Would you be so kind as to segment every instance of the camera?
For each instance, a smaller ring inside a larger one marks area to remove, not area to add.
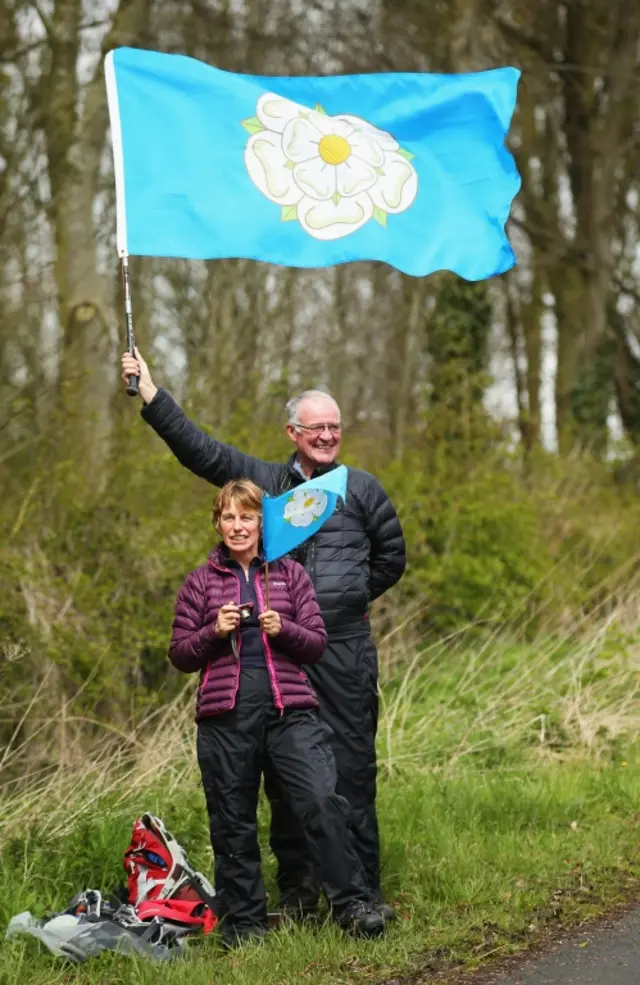
[[[239,612],[241,621],[247,621],[251,616],[254,606],[253,602],[247,601],[249,602],[244,602],[239,605]]]

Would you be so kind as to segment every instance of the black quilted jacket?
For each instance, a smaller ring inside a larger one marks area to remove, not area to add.
[[[294,555],[305,567],[311,576],[330,638],[340,638],[368,631],[367,615],[368,605],[397,582],[404,572],[406,560],[404,539],[400,523],[392,503],[375,477],[362,470],[349,467],[346,505],[340,500],[336,511],[317,533],[303,544]],[[247,455],[235,448],[212,438],[189,420],[167,391],[160,389],[150,404],[143,406],[142,416],[164,440],[180,462],[194,473],[219,487],[234,478],[249,478],[270,495],[277,495],[305,481],[293,465],[295,455],[286,463],[271,463]]]

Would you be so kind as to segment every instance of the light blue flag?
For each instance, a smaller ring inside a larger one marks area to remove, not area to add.
[[[519,71],[511,67],[460,75],[414,74],[409,73],[319,77],[262,77],[229,73],[184,56],[121,47],[106,55],[105,69],[114,155],[117,202],[117,246],[120,254],[196,258],[241,257],[298,267],[321,267],[355,260],[381,260],[417,277],[444,268],[476,281],[506,271],[516,262],[504,228],[521,179],[504,142],[515,106]]]
[[[318,531],[335,510],[338,498],[346,499],[347,479],[347,467],[339,466],[323,475],[304,482],[292,490],[277,497],[272,498],[264,495],[262,503],[263,515],[263,545],[265,561],[272,561],[293,550]]]

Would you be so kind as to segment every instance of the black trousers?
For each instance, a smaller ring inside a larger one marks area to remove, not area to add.
[[[257,807],[261,776],[265,767],[276,778],[282,799],[302,841],[302,857],[311,858],[315,869],[321,873],[331,911],[338,918],[353,901],[368,899],[363,870],[351,845],[346,801],[336,793],[335,759],[327,739],[328,730],[315,710],[288,710],[281,715],[274,706],[267,669],[249,668],[241,671],[239,691],[235,710],[200,721],[198,726],[197,753],[206,798],[215,863],[215,882],[223,935],[242,935],[267,926],[266,896],[261,871],[257,824]]]
[[[375,745],[378,716],[378,664],[376,647],[369,634],[341,641],[330,641],[321,661],[305,669],[319,697],[321,718],[331,729],[330,741],[336,763],[338,776],[337,791],[348,803],[353,846],[363,866],[370,899],[380,898],[380,853],[378,824],[375,804],[377,770]],[[272,816],[270,843],[278,862],[278,883],[281,905],[312,909],[317,905],[321,880],[312,857],[305,850],[304,840],[275,774],[268,769],[265,774],[265,788],[271,804]]]

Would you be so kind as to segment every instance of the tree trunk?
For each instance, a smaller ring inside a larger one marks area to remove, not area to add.
[[[83,94],[82,109],[77,79],[82,8],[81,0],[57,0],[47,31],[52,56],[46,87],[44,125],[51,189],[51,216],[54,232],[55,256],[54,267],[60,328],[62,336],[59,371],[59,408],[69,440],[67,452],[81,467],[91,462],[93,467],[86,470],[87,477],[100,474],[95,465],[106,458],[111,427],[111,397],[117,376],[114,347],[117,317],[113,307],[113,281],[99,270],[94,212],[108,120],[102,58]],[[150,0],[121,0],[101,52],[135,41],[146,20]]]

